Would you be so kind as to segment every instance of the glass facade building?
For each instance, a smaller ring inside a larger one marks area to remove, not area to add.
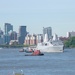
[[[19,39],[19,44],[24,44],[24,41],[27,34],[26,27],[27,26],[20,26],[19,29],[19,34],[18,41]]]
[[[9,34],[8,33],[10,30],[13,31],[13,25],[12,25],[9,23],[5,23],[5,27],[4,25],[5,29],[4,27],[5,33],[5,34]]]
[[[13,25],[12,25],[9,23],[5,23],[4,28],[5,32],[4,39],[4,43],[9,44],[10,40],[9,32],[12,31],[13,31]]]
[[[48,41],[51,37],[52,39],[52,28],[50,27],[48,27],[44,28],[43,26],[43,39],[46,33],[48,36]]]

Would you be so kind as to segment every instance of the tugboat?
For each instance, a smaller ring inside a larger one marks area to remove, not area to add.
[[[39,51],[41,50],[33,50],[35,51],[31,54],[27,54],[24,56],[40,56],[45,55]]]
[[[20,73],[19,73],[15,73],[15,75],[25,75]]]

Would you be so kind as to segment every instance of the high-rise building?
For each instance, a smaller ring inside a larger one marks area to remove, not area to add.
[[[0,45],[4,44],[4,37],[3,32],[0,27]]]
[[[9,44],[10,40],[10,36],[6,34],[5,36],[4,34],[4,42],[5,44]]]
[[[4,35],[1,35],[0,38],[0,45],[4,44]]]
[[[52,39],[52,28],[50,27],[48,27],[44,28],[43,26],[43,39],[46,33],[48,36],[48,41],[51,37]]]
[[[0,36],[3,35],[3,32],[0,27]]]
[[[13,31],[13,25],[12,25],[9,23],[5,23],[4,27],[5,33],[4,38],[4,42],[7,44],[9,44],[10,40],[9,32],[12,31]]]
[[[20,26],[19,29],[19,37],[18,41],[19,39],[19,44],[23,44],[26,36],[27,35],[26,26]]]
[[[9,34],[8,33],[11,29],[13,32],[13,25],[12,25],[9,23],[5,23],[5,27],[4,25],[5,29],[4,27],[5,33],[5,34]]]
[[[11,31],[9,32],[10,40],[17,40],[17,33],[15,31]]]

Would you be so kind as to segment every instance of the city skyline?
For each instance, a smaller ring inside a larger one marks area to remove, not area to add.
[[[74,30],[71,29],[71,30],[64,33],[66,35],[61,35],[55,32],[53,32],[55,30],[51,27],[52,28],[52,35],[57,34],[60,37],[60,36],[67,37],[67,32],[75,32],[75,27]],[[43,27],[39,29],[42,29],[40,33],[36,33],[36,31],[33,32],[31,33],[31,32],[29,32],[29,31],[32,31],[30,30],[28,31],[28,29],[27,29],[27,31],[29,34],[43,34]],[[12,25],[13,26],[13,31],[16,31],[17,33],[19,33],[19,28],[20,26],[26,26],[26,25],[19,25],[19,26],[17,26],[17,29],[15,30],[15,26],[14,25]],[[4,26],[2,27],[1,25],[0,28],[4,32],[5,30],[4,30]],[[50,26],[45,26],[44,28],[50,27]],[[61,32],[61,28],[60,31],[58,29],[59,33]],[[11,24],[11,23],[8,23],[8,24]],[[31,28],[33,30],[33,28]],[[5,24],[5,23],[4,23]],[[28,28],[28,27],[27,27]],[[67,27],[66,27],[67,28]],[[63,30],[64,30],[64,29]],[[16,30],[17,30],[17,31]],[[39,31],[38,31],[39,32]],[[63,32],[62,33],[63,33]]]
[[[56,33],[57,34],[59,35],[57,36],[66,36],[67,31],[68,32],[75,31],[75,9],[74,11],[75,7],[75,0],[62,0],[64,1],[56,0],[36,0],[38,1],[32,0],[26,0],[28,1],[22,0],[18,0],[20,1],[16,0],[11,1],[9,0],[2,0],[2,1],[0,0],[0,26],[3,31],[4,29],[4,23],[11,23],[13,26],[14,31],[19,32],[18,30],[20,25],[21,26],[23,25],[27,26],[27,31],[31,33],[29,34],[35,33],[37,34],[42,33],[43,27],[52,27],[52,34]]]

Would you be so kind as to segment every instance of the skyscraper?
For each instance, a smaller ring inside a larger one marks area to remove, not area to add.
[[[0,27],[0,45],[3,44],[4,44],[4,37],[3,32]]]
[[[0,27],[0,36],[3,35],[3,32]]]
[[[44,28],[43,26],[43,39],[46,33],[48,36],[48,41],[51,37],[52,39],[52,28],[50,27],[48,27]]]
[[[19,44],[23,44],[26,36],[27,35],[26,26],[20,26],[19,29]]]
[[[4,27],[5,33],[4,38],[4,42],[7,44],[9,44],[10,40],[9,31],[13,31],[13,25],[12,25],[9,23],[5,23]]]
[[[9,23],[5,23],[5,27],[4,25],[5,29],[4,27],[5,33],[5,34],[9,34],[8,33],[11,29],[13,32],[13,26]]]

